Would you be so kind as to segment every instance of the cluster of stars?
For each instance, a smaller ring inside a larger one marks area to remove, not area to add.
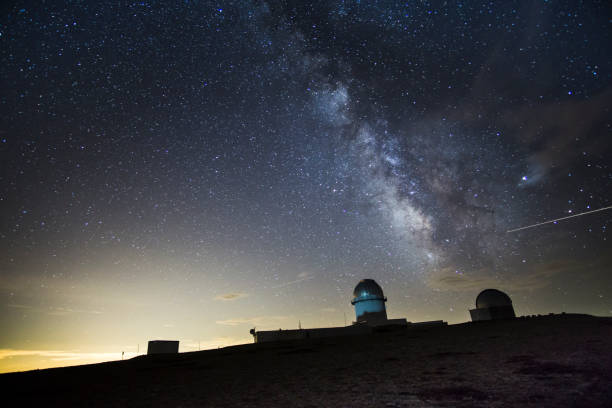
[[[610,215],[603,214],[508,235],[509,229],[608,205],[612,197],[612,173],[609,114],[612,74],[610,23],[601,4],[537,2],[448,2],[436,7],[420,2],[331,2],[321,5],[240,1],[211,5],[198,2],[117,4],[101,1],[9,9],[1,24],[0,185],[2,268],[8,280],[56,278],[71,287],[110,280],[92,266],[113,259],[108,275],[127,282],[125,264],[145,281],[149,277],[145,260],[155,256],[179,265],[160,273],[172,282],[182,267],[194,293],[204,297],[210,281],[250,289],[249,300],[270,295],[315,314],[307,299],[326,292],[327,307],[342,307],[356,277],[373,277],[404,302],[394,309],[413,310],[423,297],[446,313],[460,313],[462,299],[470,299],[480,283],[507,285],[509,292],[523,290],[528,281],[542,289],[552,280],[577,299],[612,281],[603,272]],[[574,287],[581,260],[591,260],[596,275],[589,284]],[[607,298],[589,305],[594,310],[610,310]],[[11,296],[29,297],[26,288],[11,291]],[[307,279],[296,277],[307,269]],[[554,269],[558,262],[571,266]]]

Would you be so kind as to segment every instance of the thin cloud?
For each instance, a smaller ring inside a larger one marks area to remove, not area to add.
[[[224,301],[233,301],[238,299],[243,298],[248,296],[248,294],[239,292],[231,292],[233,293],[229,293],[218,295],[214,298],[215,300]]]
[[[7,304],[6,306],[10,308],[21,309],[28,310],[35,313],[43,313],[49,315],[56,315],[58,316],[71,314],[75,313],[96,314],[102,314],[103,312],[96,310],[90,310],[76,309],[61,307],[49,307],[45,308],[28,305],[18,304]]]
[[[33,309],[33,307],[28,305],[16,304],[7,304],[6,306],[10,308],[27,309]]]
[[[576,261],[555,261],[535,266],[532,270],[518,276],[514,279],[502,278],[492,275],[489,270],[485,269],[478,270],[467,273],[459,273],[450,267],[444,268],[432,273],[428,281],[428,285],[434,289],[448,291],[469,291],[480,290],[492,287],[502,288],[511,291],[519,291],[539,289],[549,286],[556,275],[582,268]]]

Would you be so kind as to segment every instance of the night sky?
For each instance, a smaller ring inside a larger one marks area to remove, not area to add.
[[[517,315],[573,312],[612,315],[612,211],[604,211],[516,232],[507,230],[612,205],[612,9],[606,1],[580,2],[558,1],[333,1],[329,2],[84,1],[5,3],[0,11],[0,371],[108,360],[143,352],[150,339],[178,339],[182,352],[253,341],[248,330],[334,326],[355,320],[350,301],[353,288],[361,278],[374,278],[386,291],[388,316],[417,321],[442,319],[451,323],[465,322],[480,290],[493,286],[511,295]]]

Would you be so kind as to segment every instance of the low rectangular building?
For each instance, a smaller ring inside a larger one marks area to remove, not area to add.
[[[425,327],[429,328],[430,327],[435,327],[446,326],[449,324],[448,323],[442,320],[438,320],[434,321],[429,321],[419,322],[409,323],[409,328],[420,328]]]
[[[251,330],[255,343],[294,340],[323,338],[362,335],[383,331],[409,328],[412,324],[403,319],[387,319],[383,321],[378,321],[373,324],[369,322],[355,323],[349,326],[321,328],[280,330],[264,331],[259,331]],[[424,322],[437,324],[439,322]]]
[[[292,340],[310,339],[347,336],[364,334],[368,334],[372,332],[372,327],[365,325],[351,325],[353,326],[321,328],[305,329],[298,329],[263,331],[251,332],[254,338],[255,343]]]
[[[154,354],[178,353],[179,345],[179,341],[160,340],[148,341],[147,355]]]
[[[490,320],[509,319],[516,318],[515,313],[512,304],[508,306],[504,306],[486,307],[473,309],[469,310],[471,317],[472,321],[483,321]]]

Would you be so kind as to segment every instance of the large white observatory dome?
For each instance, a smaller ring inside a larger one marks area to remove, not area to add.
[[[495,289],[486,289],[479,293],[476,299],[476,308],[480,309],[485,308],[498,307],[511,306],[512,302],[509,296],[503,292],[499,290]]]

